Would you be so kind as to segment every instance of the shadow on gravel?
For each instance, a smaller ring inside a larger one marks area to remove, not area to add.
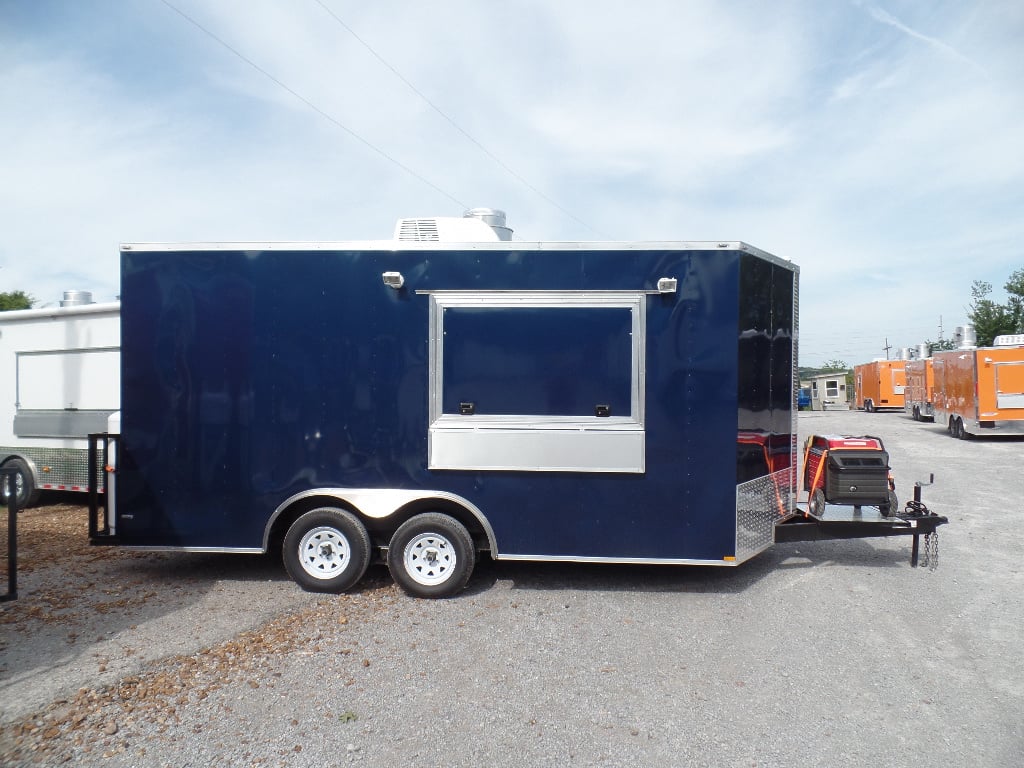
[[[50,494],[45,501],[63,501],[29,509],[18,515],[18,598],[0,608],[0,700],[0,713],[6,717],[29,706],[41,706],[82,686],[113,682],[128,666],[212,644],[285,611],[315,601],[318,597],[305,594],[288,577],[278,556],[147,552],[88,545],[87,514],[79,497]]]
[[[860,569],[903,568],[910,570],[910,540],[907,536],[905,547],[882,546],[865,540],[853,540],[777,545],[737,567],[670,565],[638,565],[493,561],[487,558],[481,560],[464,594],[475,595],[485,593],[501,581],[509,581],[515,590],[583,590],[609,592],[665,592],[731,594],[741,593],[775,572],[839,567]]]

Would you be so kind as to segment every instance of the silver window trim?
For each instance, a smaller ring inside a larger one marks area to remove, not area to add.
[[[428,465],[429,469],[596,472],[622,472],[641,473],[645,471],[644,427],[646,343],[646,291],[437,291],[424,292],[430,296]],[[620,308],[630,310],[631,328],[630,414],[604,417],[585,415],[542,415],[534,414],[468,415],[444,413],[444,311],[451,307],[520,308]]]
[[[430,291],[429,365],[430,387],[430,428],[497,428],[506,429],[520,427],[524,429],[577,428],[602,431],[610,429],[644,429],[644,407],[646,342],[646,291],[486,291]],[[568,307],[581,308],[621,308],[631,310],[631,370],[630,415],[617,417],[577,416],[558,416],[519,414],[461,416],[443,413],[444,310],[450,307],[522,308]]]

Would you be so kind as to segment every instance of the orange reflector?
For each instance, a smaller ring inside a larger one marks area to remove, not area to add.
[[[111,465],[107,465],[103,468],[105,472],[110,473],[114,472],[114,467]]]
[[[45,473],[49,473],[51,471],[51,467],[47,466],[42,466],[41,471]]]
[[[736,560],[735,556],[727,556],[722,559],[725,561],[734,561]]]

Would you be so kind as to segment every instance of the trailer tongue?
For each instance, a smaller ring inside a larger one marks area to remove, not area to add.
[[[778,523],[775,528],[775,543],[901,536],[912,536],[911,567],[917,567],[920,559],[920,537],[925,536],[924,566],[933,569],[938,566],[938,526],[948,523],[948,519],[929,510],[925,507],[908,504],[905,511],[884,516],[877,510],[843,506],[830,508],[824,518],[798,513]]]

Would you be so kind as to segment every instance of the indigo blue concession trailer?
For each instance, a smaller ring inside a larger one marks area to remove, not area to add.
[[[744,243],[513,243],[501,213],[484,208],[459,219],[402,219],[393,240],[374,242],[122,246],[122,350],[120,434],[97,436],[93,454],[108,467],[108,489],[91,514],[91,540],[131,547],[256,553],[281,546],[289,574],[306,590],[341,591],[354,586],[374,558],[384,558],[397,582],[410,594],[440,598],[464,587],[480,551],[501,560],[737,565],[772,545],[778,524],[805,518],[795,507],[796,469],[795,387],[798,268]]]

